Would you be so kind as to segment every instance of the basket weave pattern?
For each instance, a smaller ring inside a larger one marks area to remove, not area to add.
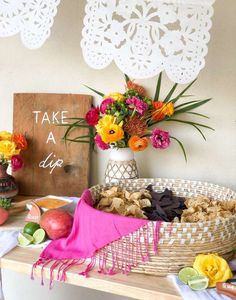
[[[162,222],[159,232],[158,247],[158,252],[156,255],[153,248],[153,226],[155,222],[150,221],[147,226],[143,228],[143,236],[148,237],[149,247],[149,260],[144,262],[141,259],[136,266],[130,271],[134,272],[143,273],[161,276],[178,272],[181,267],[192,265],[196,255],[200,253],[217,253],[223,256],[227,259],[227,253],[236,247],[236,216],[225,219],[220,219],[199,223],[174,223]],[[125,180],[120,182],[118,186],[130,191],[137,191],[146,187],[151,183],[154,190],[160,192],[167,188],[173,191],[176,196],[189,197],[203,195],[212,199],[226,201],[232,199],[236,199],[236,193],[230,189],[209,183],[205,182],[173,179],[137,179],[133,180]],[[94,201],[98,198],[99,193],[104,186],[98,185],[89,189],[92,193]],[[115,247],[118,242],[126,246],[127,237],[121,238],[121,240],[111,243]],[[108,251],[108,261],[112,264],[112,253]],[[145,241],[141,239],[142,248],[145,250]],[[131,239],[138,239],[134,232]],[[128,221],[132,222],[132,218],[127,218]],[[112,184],[108,184],[104,187],[112,186]]]

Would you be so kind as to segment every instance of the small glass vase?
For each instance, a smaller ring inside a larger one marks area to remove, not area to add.
[[[0,198],[12,198],[18,194],[18,187],[14,177],[8,174],[7,171],[8,165],[5,164],[3,165],[0,164]]]
[[[134,158],[134,154],[132,150],[129,148],[116,148],[111,150],[110,154],[109,159],[105,173],[105,178],[104,180],[106,184],[109,183],[113,183],[126,179],[135,179],[139,178],[137,166],[136,162]]]

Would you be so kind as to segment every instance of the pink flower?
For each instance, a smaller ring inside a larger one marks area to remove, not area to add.
[[[148,104],[141,100],[140,98],[134,96],[129,98],[126,101],[126,102],[129,106],[129,108],[136,109],[137,112],[141,115],[143,115],[148,109]]]
[[[161,149],[166,149],[170,144],[170,137],[168,132],[160,130],[160,129],[157,128],[153,130],[152,135],[150,138],[151,139],[152,145],[154,148]]]
[[[100,112],[104,114],[106,113],[106,109],[107,110],[109,105],[112,105],[115,100],[112,98],[107,98],[103,100],[100,106]]]
[[[103,150],[106,150],[110,148],[110,145],[105,143],[105,141],[104,143],[100,135],[98,133],[95,137],[95,142],[98,147]]]
[[[22,157],[19,155],[13,155],[11,159],[11,161],[12,171],[15,172],[22,168],[24,165],[24,163]]]
[[[87,113],[85,117],[86,121],[89,125],[94,127],[98,123],[99,119],[99,109],[98,107],[94,107],[90,109]]]

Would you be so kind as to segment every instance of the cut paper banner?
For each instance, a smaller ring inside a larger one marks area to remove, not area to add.
[[[57,7],[61,0],[0,0],[0,37],[6,37],[14,35],[20,32],[21,38],[23,43],[27,48],[32,49],[40,48],[44,43],[50,34],[50,30],[53,24],[54,17],[57,12]]]
[[[114,60],[119,69],[123,72],[134,78],[149,78],[154,76],[165,70],[170,79],[175,82],[185,84],[190,82],[195,79],[205,64],[205,59],[208,49],[207,44],[210,39],[209,31],[212,25],[211,18],[213,14],[213,4],[215,0],[104,0],[87,0],[86,13],[84,20],[83,38],[81,44],[85,61],[91,67],[97,69],[102,69],[106,67]]]

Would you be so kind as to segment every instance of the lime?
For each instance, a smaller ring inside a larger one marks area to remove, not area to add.
[[[34,244],[39,244],[45,241],[46,237],[46,233],[43,229],[39,228],[41,229],[36,230],[34,234],[33,235],[34,240]]]
[[[32,222],[27,223],[24,227],[23,232],[32,236],[34,235],[32,234],[36,233],[34,232],[40,228],[39,224]]]
[[[209,279],[206,277],[201,275],[197,275],[197,276],[192,277],[188,282],[189,287],[193,290],[197,291],[206,289],[207,288],[209,283]]]
[[[182,269],[181,269],[178,274],[178,276],[179,280],[185,284],[188,284],[188,281],[194,276],[198,275],[198,273],[194,268],[190,267],[186,267]]]
[[[26,233],[19,233],[18,237],[18,241],[19,245],[25,247],[32,243],[34,240],[34,238],[30,235]]]

